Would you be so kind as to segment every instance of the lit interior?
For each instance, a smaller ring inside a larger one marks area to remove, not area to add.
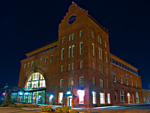
[[[58,95],[58,103],[62,104],[63,100],[63,92],[60,92]]]
[[[45,88],[46,87],[46,83],[44,78],[42,74],[38,72],[36,72],[32,74],[31,75],[27,81],[25,87],[26,88]]]
[[[79,97],[79,104],[84,104],[84,99],[85,91],[83,90],[78,90],[77,93]]]
[[[105,104],[105,97],[104,93],[100,93],[100,104]]]
[[[93,91],[92,94],[93,92],[93,104],[96,104],[96,92]]]

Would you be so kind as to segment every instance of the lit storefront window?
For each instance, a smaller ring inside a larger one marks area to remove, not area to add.
[[[100,93],[100,104],[105,104],[105,94],[104,93]]]
[[[93,95],[93,104],[96,104],[96,92],[93,91],[92,93]]]
[[[27,81],[26,86],[25,84],[25,88],[45,88],[46,87],[46,83],[44,78],[43,75],[38,72],[36,72],[32,74],[31,75]]]
[[[58,103],[62,104],[63,100],[63,92],[60,92],[58,95]]]
[[[83,90],[78,90],[77,93],[79,97],[79,104],[84,104],[84,99],[85,91]]]
[[[107,103],[110,104],[111,103],[110,98],[110,93],[107,93]]]

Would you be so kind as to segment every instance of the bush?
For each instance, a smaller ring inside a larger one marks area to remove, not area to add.
[[[52,110],[52,108],[50,107],[45,107],[41,108],[41,111],[44,112],[51,112]]]
[[[68,113],[79,113],[75,110],[70,110],[70,112]]]
[[[10,104],[4,102],[1,106],[2,107],[6,107]]]
[[[26,105],[22,104],[18,104],[17,107],[28,107]]]
[[[8,107],[18,107],[14,104],[9,104]]]
[[[61,107],[61,111],[64,112],[68,112],[66,111],[70,110],[70,107]]]
[[[55,112],[61,112],[61,107],[56,107],[55,110]]]

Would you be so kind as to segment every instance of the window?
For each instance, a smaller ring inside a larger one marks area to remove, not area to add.
[[[73,40],[72,39],[72,35],[69,35],[69,41]]]
[[[107,67],[106,70],[106,74],[109,75],[109,72]]]
[[[97,40],[99,44],[99,36],[97,36]]]
[[[60,88],[63,88],[63,79],[60,79]]]
[[[94,91],[92,92],[93,96],[93,104],[96,104],[96,92]]]
[[[93,69],[95,69],[95,64],[96,63],[92,62],[93,66]]]
[[[62,104],[63,102],[63,92],[59,92],[58,95],[58,103]]]
[[[100,47],[100,59],[103,60],[102,53],[102,49]]]
[[[68,55],[69,59],[71,56],[71,46],[69,46],[69,50]]]
[[[83,53],[83,42],[80,42],[80,55],[84,54]]]
[[[28,68],[29,68],[30,63],[29,61],[27,69]]]
[[[99,40],[100,44],[102,44],[101,37]]]
[[[120,92],[120,102],[124,102],[124,91],[122,89]]]
[[[61,65],[61,72],[63,72],[63,65]]]
[[[101,55],[101,51],[99,47],[98,48],[98,57],[100,60],[102,56]]]
[[[108,63],[107,52],[105,52],[105,57],[106,63]]]
[[[137,88],[137,81],[135,81],[135,84]]]
[[[128,86],[128,77],[126,72],[126,83]]]
[[[107,93],[107,103],[110,104],[111,103],[110,98],[110,93]]]
[[[84,99],[85,91],[83,90],[78,90],[77,93],[79,97],[79,104],[84,104]]]
[[[68,71],[70,71],[71,66],[72,65],[68,64]]]
[[[50,63],[54,62],[53,61],[53,55],[51,55],[50,59]]]
[[[105,94],[104,93],[100,93],[100,104],[105,104]]]
[[[92,55],[94,56],[95,55],[94,48],[94,43],[92,43]]]
[[[72,70],[74,70],[74,63],[72,63]]]
[[[26,64],[24,64],[24,71],[26,68]]]
[[[95,33],[91,32],[91,37],[94,38],[94,34]]]
[[[113,78],[114,76],[114,82],[116,82],[116,74],[114,72],[113,76],[114,74]]]
[[[107,80],[107,89],[109,89],[109,82]]]
[[[100,89],[103,89],[103,81],[104,80],[100,79]]]
[[[137,91],[136,94],[136,103],[139,103],[139,96]]]
[[[45,57],[45,64],[47,64],[47,57]]]
[[[46,87],[46,83],[44,78],[42,74],[38,72],[34,72],[36,73],[32,73],[29,77],[25,85],[25,88],[42,88]],[[42,78],[42,79],[41,80],[41,78]]]
[[[73,32],[72,36],[72,40],[75,40],[75,34]]]
[[[62,48],[61,53],[61,60],[64,60],[64,48]]]
[[[79,86],[82,87],[84,86],[84,76],[81,76],[79,79]]]
[[[65,42],[65,37],[63,37],[62,42],[63,45]]]
[[[42,61],[43,59],[41,57],[40,62],[40,67],[42,65]]]
[[[92,77],[92,85],[95,86],[95,77]]]
[[[31,68],[33,68],[33,65],[34,61],[32,61],[31,64]]]
[[[107,43],[105,41],[105,48],[107,48]]]
[[[114,97],[116,103],[117,101],[117,92],[115,92]]]
[[[81,29],[80,33],[80,37],[84,36],[83,35],[83,31]]]
[[[74,55],[75,45],[72,45],[72,57],[74,57]]]
[[[83,67],[83,61],[80,61],[80,69],[84,68]]]
[[[103,72],[103,65],[99,64],[99,70],[102,74]]]
[[[68,85],[70,88],[72,84],[73,86],[74,84],[73,78],[69,78],[69,82]]]
[[[133,86],[133,82],[132,77],[131,75],[131,86]]]
[[[120,74],[120,80],[121,84],[123,84],[122,77]]]

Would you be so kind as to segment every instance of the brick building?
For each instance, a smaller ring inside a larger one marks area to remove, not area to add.
[[[24,87],[25,92],[19,92],[18,101],[23,102],[29,103],[44,104],[63,104],[71,106],[73,101],[74,106],[80,106],[89,107],[105,105],[121,104],[130,103],[137,103],[142,102],[142,90],[141,79],[138,73],[138,69],[119,58],[111,53],[109,48],[109,35],[108,31],[104,28],[93,18],[89,15],[87,11],[79,7],[74,3],[72,3],[63,19],[59,25],[58,34],[58,41],[52,43],[39,49],[38,49],[26,54],[27,58],[22,60],[21,61],[21,65],[19,81],[18,87]]]

